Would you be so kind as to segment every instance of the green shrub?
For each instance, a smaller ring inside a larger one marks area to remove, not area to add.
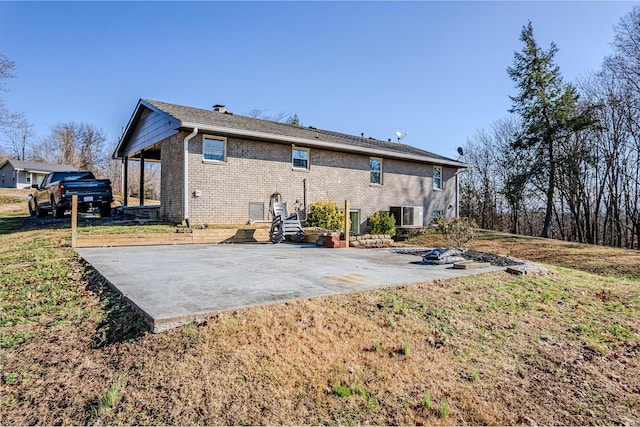
[[[334,231],[342,229],[344,225],[344,213],[340,211],[339,206],[330,199],[327,201],[317,201],[310,205],[306,223],[309,227],[317,227],[328,230]]]
[[[393,236],[396,234],[396,221],[394,216],[389,212],[381,211],[369,216],[369,220],[370,232],[373,234],[381,234]]]
[[[444,237],[450,247],[463,248],[465,244],[472,240],[476,235],[477,225],[473,219],[465,218],[454,218],[442,216],[438,216],[433,219],[432,224],[438,233],[439,232]]]

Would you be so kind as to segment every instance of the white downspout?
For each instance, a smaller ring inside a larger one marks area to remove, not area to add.
[[[198,127],[194,127],[192,133],[187,136],[184,140],[184,157],[183,161],[184,165],[184,190],[183,201],[184,221],[186,226],[190,228],[189,217],[189,194],[188,163],[188,144],[191,139],[197,135],[198,131]]]
[[[457,170],[455,176],[456,174],[456,210],[455,217],[458,218],[460,217],[460,188],[459,184],[460,176],[459,177],[460,170]]]

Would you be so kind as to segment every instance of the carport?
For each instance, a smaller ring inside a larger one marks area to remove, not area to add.
[[[224,311],[258,305],[273,304],[294,300],[406,285],[482,273],[502,269],[494,266],[472,270],[455,270],[449,266],[429,266],[422,264],[419,256],[394,253],[389,249],[329,249],[306,244],[279,244],[246,243],[242,244],[207,244],[90,248],[78,248],[78,253],[97,270],[119,292],[141,311],[153,332],[159,332]]]

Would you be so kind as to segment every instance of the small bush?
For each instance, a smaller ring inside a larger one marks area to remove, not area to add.
[[[310,227],[318,227],[327,230],[335,231],[343,228],[344,224],[344,214],[336,203],[329,199],[328,201],[317,201],[310,205],[306,223]]]
[[[477,226],[474,220],[467,218],[454,218],[442,216],[438,216],[433,219],[432,224],[435,228],[445,239],[450,247],[463,248],[465,244],[472,240],[476,235]]]
[[[370,231],[373,234],[382,234],[386,235],[395,236],[396,232],[396,221],[394,216],[390,212],[380,211],[368,217],[369,221]]]

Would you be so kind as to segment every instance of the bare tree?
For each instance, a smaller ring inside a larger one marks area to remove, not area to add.
[[[636,96],[640,95],[640,6],[635,6],[630,13],[620,19],[619,23],[615,27],[615,33],[613,45],[614,49],[614,54],[605,59],[605,67],[612,72],[616,78],[624,82]],[[640,106],[635,106],[635,108],[639,108]]]
[[[277,122],[284,122],[290,124],[300,125],[300,120],[297,114],[292,114],[285,112],[280,112],[273,115],[269,115],[265,113],[269,110],[263,109],[253,108],[248,111],[245,115],[249,117],[272,121]]]
[[[496,201],[497,189],[498,185],[496,171],[495,144],[491,132],[483,129],[476,132],[472,137],[468,138],[464,148],[464,160],[472,165],[461,178],[462,206],[462,215],[474,219],[481,228],[488,229],[495,229],[497,216]]]
[[[40,150],[42,154],[43,160],[72,166],[82,169],[90,170],[99,176],[106,173],[108,154],[105,147],[106,137],[102,130],[90,124],[69,122],[54,126],[50,134],[41,144]]]
[[[79,126],[78,134],[79,150],[78,162],[81,169],[90,169],[102,172],[106,169],[108,156],[105,145],[106,140],[106,136],[102,130],[90,124],[83,124]]]
[[[11,127],[4,128],[4,133],[8,140],[8,147],[10,154],[20,160],[26,160],[27,150],[30,145],[31,139],[35,134],[32,124],[22,117],[20,120]]]
[[[263,118],[267,117],[265,115],[266,110],[264,109],[252,108],[254,109],[250,109],[246,114],[246,116],[254,118]]]
[[[630,13],[623,17],[615,28],[614,53],[605,60],[602,75],[608,77],[606,81],[613,90],[609,90],[605,101],[610,110],[615,110],[622,119],[619,128],[607,129],[608,132],[615,132],[615,151],[612,161],[611,177],[609,187],[616,194],[607,207],[607,214],[611,214],[610,222],[604,224],[610,227],[610,237],[616,239],[616,244],[640,248],[640,168],[638,151],[640,147],[640,6],[635,6]]]
[[[7,90],[4,80],[16,77],[15,68],[15,63],[4,55],[0,53],[0,91],[6,92]],[[0,128],[9,128],[15,125],[17,121],[22,118],[22,114],[9,111],[5,106],[4,102],[0,97]]]

